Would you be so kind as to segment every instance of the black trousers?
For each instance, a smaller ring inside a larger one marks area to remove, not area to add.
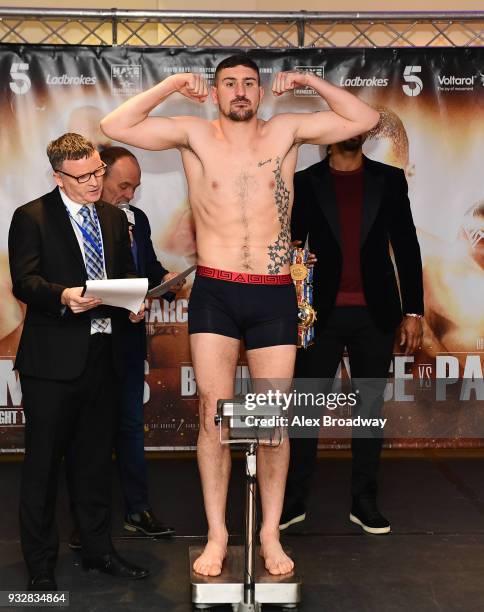
[[[71,453],[70,488],[77,519],[79,523],[84,556],[101,555],[111,551],[110,527],[111,479],[111,461],[117,402],[117,380],[113,365],[112,339],[110,335],[94,334],[91,338],[86,368],[78,379],[66,381],[48,380],[20,375],[25,417],[25,455],[22,473],[20,500],[20,525],[22,550],[27,567],[31,575],[54,570],[58,551],[58,538],[55,515],[59,468],[66,453]]]
[[[366,307],[336,307],[329,317],[324,327],[318,329],[315,344],[305,349],[298,349],[295,372],[296,378],[328,379],[333,380],[346,347],[349,358],[352,382],[365,385],[365,381],[372,387],[370,394],[374,400],[364,408],[365,416],[379,419],[383,402],[383,393],[393,353],[394,333],[383,332],[374,325]],[[371,431],[352,438],[352,468],[351,491],[353,497],[367,496],[376,497],[377,489],[377,476],[382,444],[381,432]],[[290,462],[286,490],[286,504],[303,503],[308,495],[311,476],[316,462],[318,440],[316,436],[310,438],[292,438]]]

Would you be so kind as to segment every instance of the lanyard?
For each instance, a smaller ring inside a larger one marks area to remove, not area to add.
[[[94,215],[97,228],[98,241],[95,241],[92,237],[83,227],[71,214],[69,210],[66,205],[66,209],[69,216],[74,222],[80,230],[83,237],[92,247],[101,258],[104,262],[102,242],[99,238],[100,229],[99,228],[99,222],[95,208],[93,208]]]

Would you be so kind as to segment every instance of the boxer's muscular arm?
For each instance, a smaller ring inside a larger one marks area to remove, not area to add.
[[[151,150],[160,150],[188,146],[188,135],[189,127],[193,122],[200,121],[195,117],[149,117],[150,112],[173,93],[178,92],[191,99],[201,102],[206,100],[208,91],[206,83],[202,76],[189,73],[183,73],[170,76],[150,89],[128,100],[101,120],[101,130],[109,137],[120,142]]]
[[[277,74],[273,86],[273,93],[277,96],[298,87],[310,86],[327,102],[331,110],[321,112],[284,115],[285,122],[293,124],[295,143],[324,144],[336,143],[366,132],[375,127],[379,120],[379,113],[368,105],[349,92],[324,80],[312,74],[293,72],[285,72]]]

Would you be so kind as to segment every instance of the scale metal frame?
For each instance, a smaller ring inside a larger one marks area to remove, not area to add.
[[[256,478],[256,451],[258,446],[263,444],[273,446],[282,442],[283,436],[283,428],[278,426],[268,427],[246,426],[245,421],[248,415],[260,418],[266,418],[283,415],[279,405],[260,405],[253,411],[248,411],[243,400],[219,400],[217,404],[217,414],[214,421],[220,429],[220,443],[246,447],[246,509],[245,546],[229,546],[221,574],[216,577],[205,577],[194,572],[193,563],[203,550],[202,546],[190,546],[189,551],[190,573],[192,604],[195,610],[207,610],[223,605],[232,605],[234,612],[261,612],[263,603],[278,606],[288,612],[296,612],[301,599],[301,580],[294,571],[280,576],[273,576],[266,570],[258,549],[254,546],[256,529],[255,512]]]

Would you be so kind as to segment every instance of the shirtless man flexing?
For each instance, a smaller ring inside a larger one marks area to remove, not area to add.
[[[273,94],[279,96],[298,87],[310,86],[328,103],[330,110],[326,112],[276,115],[266,122],[256,117],[263,94],[257,65],[245,55],[228,57],[218,65],[210,95],[219,110],[218,118],[211,121],[196,116],[150,117],[149,113],[175,91],[203,104],[209,95],[207,84],[201,75],[189,73],[172,75],[150,89],[130,99],[102,120],[101,129],[112,139],[150,150],[178,149],[182,157],[195,224],[199,266],[191,294],[189,309],[189,330],[192,356],[200,399],[200,428],[197,451],[208,524],[208,542],[202,554],[194,563],[194,570],[203,575],[215,576],[221,573],[228,537],[225,521],[226,498],[230,471],[230,449],[220,444],[214,421],[217,399],[233,397],[233,384],[241,337],[245,344],[251,378],[292,379],[297,337],[297,307],[295,293],[289,273],[290,249],[290,219],[293,196],[293,180],[299,145],[306,143],[318,145],[342,141],[369,130],[377,124],[380,114],[349,93],[310,73],[282,72],[276,75],[272,88]],[[261,447],[258,452],[258,471],[263,517],[260,534],[261,551],[270,574],[283,574],[293,570],[294,563],[284,552],[280,543],[278,526],[282,508],[290,445],[286,441],[277,448]]]

